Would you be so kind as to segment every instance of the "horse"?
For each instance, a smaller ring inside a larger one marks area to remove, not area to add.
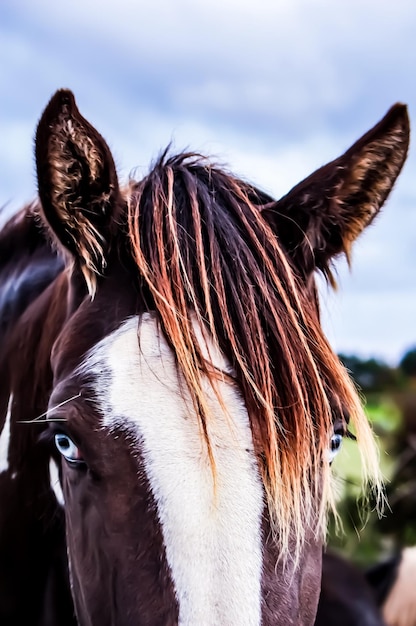
[[[381,609],[383,617],[387,626],[416,626],[416,603],[414,591],[414,584],[416,573],[416,546],[407,546],[394,555],[369,569],[366,573],[366,578],[368,583],[374,591],[376,600]]]
[[[339,554],[333,551],[323,552],[321,589],[315,626],[330,626],[335,623],[339,626],[416,626],[416,604],[413,586],[416,574],[416,546],[403,548],[388,558],[364,570],[358,567]]]
[[[12,218],[0,233],[0,271],[2,323],[0,413],[0,616],[2,625],[117,626],[148,625],[309,626],[314,623],[320,589],[321,559],[328,510],[332,505],[330,460],[352,427],[375,489],[379,487],[377,455],[372,433],[351,380],[321,329],[315,272],[335,286],[333,261],[342,254],[349,259],[353,242],[380,210],[404,164],[408,148],[409,122],[405,105],[395,104],[384,118],[341,156],[319,169],[278,201],[200,154],[163,152],[143,179],[120,186],[111,152],[102,136],[79,112],[72,91],[61,89],[51,98],[37,125],[35,145],[38,200]]]
[[[322,571],[321,590],[315,622],[315,626],[330,626],[335,624],[339,626],[387,626],[383,618],[375,590],[366,579],[365,573],[340,554],[332,551],[325,551],[322,560]]]

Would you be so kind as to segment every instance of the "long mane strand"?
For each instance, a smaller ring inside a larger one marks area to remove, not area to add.
[[[203,376],[208,376],[215,390],[215,376],[207,366],[195,339],[192,316],[208,330],[214,342],[228,358],[237,374],[249,415],[257,454],[266,492],[271,523],[284,558],[290,554],[297,558],[307,535],[325,533],[327,506],[332,504],[329,465],[326,461],[334,413],[348,413],[357,433],[367,472],[379,487],[377,455],[371,431],[351,380],[321,331],[316,303],[294,269],[283,247],[261,215],[261,208],[270,201],[268,197],[197,155],[185,154],[169,158],[165,153],[142,182],[130,184],[128,203],[129,234],[133,255],[139,271],[151,293],[163,327],[190,391],[215,474],[215,453],[209,439],[209,413],[202,384]]]

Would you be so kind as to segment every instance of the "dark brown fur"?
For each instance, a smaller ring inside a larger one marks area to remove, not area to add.
[[[331,552],[327,552],[323,556],[322,586],[315,626],[330,626],[334,625],[341,626],[386,626],[377,603],[374,590],[369,586],[363,573],[358,568],[341,556]]]

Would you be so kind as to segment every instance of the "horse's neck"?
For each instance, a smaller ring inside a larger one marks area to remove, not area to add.
[[[33,420],[46,410],[48,393],[52,380],[49,361],[50,349],[61,320],[51,318],[54,299],[59,293],[59,278],[54,283],[54,278],[59,272],[61,263],[31,221],[33,217],[28,216],[8,225],[0,236],[0,378],[2,382],[0,388],[0,623],[29,623],[41,626],[51,623],[73,624],[69,587],[65,580],[66,574],[64,525],[63,516],[50,485],[49,454],[38,443],[43,425],[23,423]],[[62,616],[56,598],[61,598],[68,617]],[[63,581],[56,590],[57,581]]]
[[[19,453],[24,452],[24,442],[35,438],[33,427],[22,428],[23,424],[17,427],[20,422],[27,422],[34,419],[46,409],[48,387],[51,383],[49,356],[53,340],[58,331],[60,320],[51,319],[50,313],[59,291],[59,279],[53,281],[60,271],[61,263],[36,225],[33,213],[24,210],[8,223],[0,235],[0,372],[2,383],[0,391],[0,423],[2,442],[0,450],[4,457],[13,453],[9,440],[7,451],[5,440],[5,429],[18,432]],[[0,458],[0,474],[10,463],[4,458]]]
[[[0,234],[0,340],[2,341],[25,310],[44,290],[53,280],[62,269],[62,261],[52,249],[49,243],[37,225],[33,212],[25,209],[9,221]]]

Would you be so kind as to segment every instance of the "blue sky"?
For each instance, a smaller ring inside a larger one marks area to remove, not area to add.
[[[7,204],[10,213],[36,195],[33,155],[33,134],[40,115],[52,93],[61,86],[73,89],[82,112],[99,130],[111,145],[122,180],[136,167],[139,175],[170,140],[179,149],[187,147],[213,155],[236,172],[278,197],[324,162],[336,157],[383,116],[394,101],[407,102],[411,118],[416,125],[416,5],[413,0],[351,0],[347,3],[327,0],[211,0],[203,3],[196,0],[108,1],[2,0],[0,4],[0,205]],[[416,149],[413,145],[402,174],[379,219],[359,240],[354,251],[352,274],[340,263],[340,291],[334,296],[322,289],[323,322],[336,350],[380,357],[394,363],[416,340]]]

